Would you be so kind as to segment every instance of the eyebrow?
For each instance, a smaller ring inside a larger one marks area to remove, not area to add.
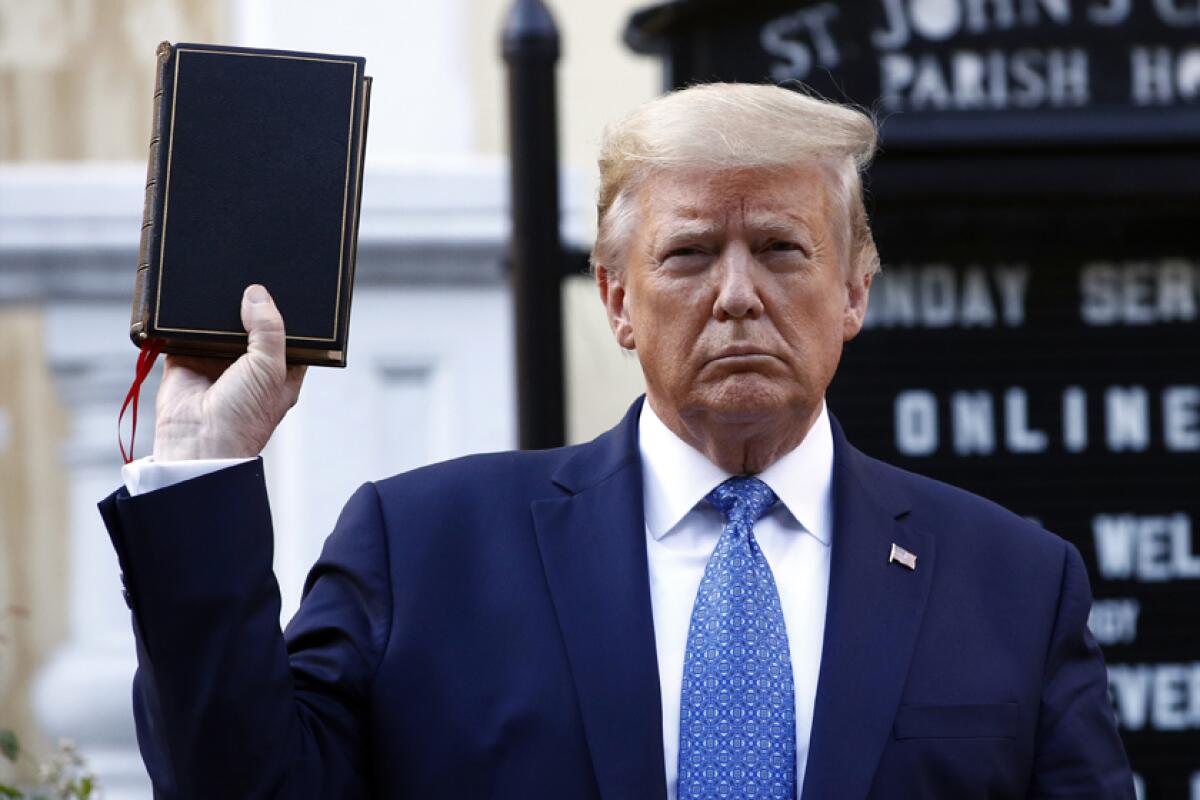
[[[792,231],[798,228],[808,231],[811,227],[812,221],[806,214],[785,212],[781,213],[750,213],[745,220],[747,227],[753,230],[767,232],[783,232]]]
[[[793,236],[800,232],[805,232],[809,230],[808,225],[798,220],[783,220],[776,218],[763,218],[759,219],[752,219],[747,221],[747,228],[755,233],[773,235]]]
[[[664,222],[659,226],[651,240],[651,247],[658,249],[683,239],[700,238],[719,234],[725,226],[720,222],[692,215],[696,210],[688,206],[677,209],[677,216]],[[810,223],[798,214],[767,213],[750,215],[746,221],[747,227],[756,234],[765,234],[771,236],[794,236],[800,233],[811,233]]]
[[[688,220],[671,220],[660,225],[653,238],[654,245],[660,247],[666,243],[688,238],[710,236],[719,232],[723,226],[715,221],[709,220],[690,219]]]

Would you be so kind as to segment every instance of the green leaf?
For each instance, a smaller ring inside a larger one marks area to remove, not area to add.
[[[5,758],[11,762],[15,762],[20,753],[20,745],[19,740],[14,731],[5,728],[0,730],[0,752]]]
[[[24,794],[13,787],[6,784],[0,784],[0,795],[11,798],[23,798]]]
[[[71,783],[71,794],[80,800],[88,800],[91,796],[91,790],[95,788],[94,783],[94,778],[89,775],[85,775],[79,778],[79,781]]]

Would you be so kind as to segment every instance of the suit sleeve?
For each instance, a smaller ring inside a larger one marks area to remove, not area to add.
[[[1117,731],[1116,718],[1108,695],[1106,670],[1100,649],[1086,626],[1092,598],[1083,560],[1074,545],[1066,544],[1066,553],[1054,632],[1047,656],[1038,729],[1037,756],[1030,797],[1039,800],[1065,798],[1096,800],[1134,800],[1135,795],[1129,764]]]
[[[140,748],[159,798],[357,798],[369,795],[368,694],[391,624],[387,550],[378,496],[373,484],[363,485],[347,504],[308,579],[301,607],[284,636],[279,627],[280,599],[272,568],[273,534],[260,459],[135,497],[121,489],[99,505],[120,560],[139,650],[133,700]]]

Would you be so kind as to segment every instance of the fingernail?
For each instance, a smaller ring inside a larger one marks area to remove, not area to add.
[[[269,301],[269,295],[263,286],[257,284],[253,284],[246,289],[245,296],[248,302],[252,304],[261,304]]]

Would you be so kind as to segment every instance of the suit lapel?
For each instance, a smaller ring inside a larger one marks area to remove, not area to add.
[[[803,798],[865,799],[894,721],[922,618],[935,565],[933,537],[908,527],[902,520],[909,510],[904,498],[892,490],[894,482],[876,465],[848,445],[838,425],[834,422],[835,452],[833,495],[835,533],[832,542],[830,584],[823,649]],[[887,560],[893,542],[917,556],[915,571]]]
[[[581,450],[557,472],[553,480],[569,493],[566,497],[536,501],[531,507],[544,569],[576,686],[585,731],[601,795],[608,800],[631,798],[665,798],[665,775],[662,745],[662,714],[651,607],[644,526],[641,470],[637,444],[638,401],[617,428]]]
[[[647,568],[640,461],[637,446],[638,401],[618,427],[578,451],[553,477],[566,495],[533,503],[531,508],[544,569],[571,668],[598,785],[605,800],[635,797],[665,800],[661,702]],[[835,528],[822,659],[803,798],[865,799],[892,727],[922,619],[935,564],[934,538],[905,524],[908,506],[881,469],[850,446],[834,420],[835,456],[833,491]],[[892,543],[918,555],[916,571],[887,561]]]

